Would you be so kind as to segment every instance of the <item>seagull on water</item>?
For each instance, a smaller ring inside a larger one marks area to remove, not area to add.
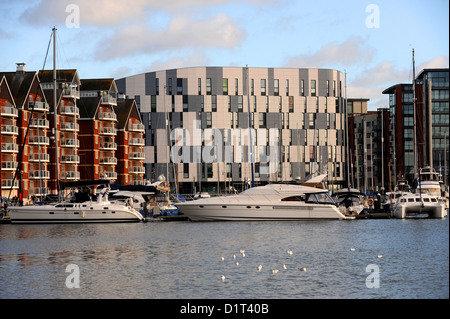
[[[222,281],[225,281],[226,278],[223,274],[221,277]]]
[[[262,267],[262,265],[259,265],[257,268],[258,272],[261,271]]]
[[[282,265],[283,270],[287,270],[287,268],[285,264]]]
[[[376,258],[380,258],[384,257],[380,254],[376,256],[378,257]]]
[[[233,259],[236,259],[236,255],[233,254],[232,258],[233,256]]]
[[[355,251],[357,249],[353,248],[350,248],[350,251]]]
[[[242,254],[246,253],[245,252],[245,250],[241,249],[240,252]]]
[[[277,274],[279,270],[272,270],[272,274]]]
[[[287,254],[290,255],[294,254],[293,253],[291,250],[287,250]]]
[[[235,266],[239,266],[239,262],[234,263],[237,265]]]
[[[301,271],[307,272],[306,271],[306,267],[303,267],[298,269]]]
[[[223,261],[226,259],[222,256],[221,259]]]

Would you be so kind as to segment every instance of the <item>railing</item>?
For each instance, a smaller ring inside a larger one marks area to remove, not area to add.
[[[106,94],[102,96],[101,100],[101,104],[117,105],[117,99],[108,94]]]
[[[60,173],[60,179],[64,180],[65,179],[79,179],[80,177],[80,172],[76,171],[65,171]]]
[[[63,115],[79,115],[79,111],[78,107],[77,107],[73,105],[70,105],[66,106],[62,106],[60,109],[60,114]]]
[[[11,106],[13,105],[8,102],[5,102],[7,103],[3,103],[7,106],[2,106],[1,109],[1,115],[3,116],[7,116],[18,117],[18,110],[15,108]]]
[[[111,112],[100,112],[99,115],[99,119],[102,120],[109,120],[116,121],[117,119],[117,117],[115,113]]]
[[[36,187],[38,188],[34,188],[30,189],[30,193],[28,193],[32,196],[42,196],[50,193],[49,188],[47,187]]]
[[[2,189],[7,189],[13,187],[14,189],[19,187],[19,183],[17,179],[13,181],[12,179],[2,179],[1,184]]]
[[[145,159],[145,154],[141,152],[133,152],[132,154],[131,152],[129,159],[136,160]]]
[[[145,144],[145,140],[141,138],[132,138],[134,139],[130,139],[129,145],[135,145],[144,146]]]
[[[1,151],[4,152],[18,152],[19,149],[17,144],[10,143],[6,143],[1,145]]]
[[[117,143],[113,142],[108,142],[104,143],[100,143],[99,148],[101,150],[116,150],[117,148]]]
[[[45,119],[32,119],[30,122],[30,127],[37,128],[49,128],[49,121]]]
[[[103,135],[116,135],[117,133],[117,131],[115,127],[100,126],[102,127],[100,127],[100,131],[99,133]]]
[[[112,165],[117,164],[117,158],[113,157],[104,157],[100,159],[99,163],[102,164],[108,164]]]
[[[62,155],[60,161],[62,163],[79,163],[80,161],[80,156],[74,155]]]
[[[5,161],[7,162],[2,162],[1,165],[1,169],[4,170],[16,170],[17,166],[18,163],[14,161]]]
[[[66,131],[79,131],[79,124],[71,122],[64,122],[62,123],[61,124],[60,129]]]
[[[30,153],[29,160],[31,162],[49,162],[50,158],[49,154],[41,153],[32,153],[31,155]]]
[[[145,173],[145,168],[140,166],[134,166],[130,167],[130,173],[134,174],[138,174]]]
[[[68,87],[63,90],[63,98],[72,98],[79,99],[80,97],[80,92],[76,89],[78,88],[72,87]]]
[[[41,101],[38,101],[34,102],[29,102],[29,108],[32,108],[34,104],[34,110],[37,111],[49,111],[49,104],[46,102]]]
[[[118,173],[114,172],[105,171],[100,173],[100,178],[105,179],[117,179],[117,174]]]
[[[18,131],[19,131],[17,126],[11,125],[4,125],[2,126],[1,127],[1,134],[5,134],[18,135]]]
[[[29,174],[29,178],[32,179],[49,179],[50,177],[50,172],[47,170],[38,170],[36,171],[30,171]]]
[[[145,132],[145,126],[143,124],[139,124],[140,123],[136,124],[129,124],[128,127],[128,131]]]
[[[29,144],[36,145],[49,145],[50,141],[50,140],[48,137],[44,136],[30,136],[28,140]]]
[[[65,139],[61,140],[61,147],[73,147],[78,148],[79,146],[79,140],[71,139]]]

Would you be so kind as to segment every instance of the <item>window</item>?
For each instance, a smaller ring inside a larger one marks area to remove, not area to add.
[[[336,82],[334,79],[333,84],[333,96],[336,97]]]
[[[279,81],[278,79],[274,79],[274,94],[275,96],[279,96]]]
[[[330,95],[329,84],[329,80],[327,80],[326,83],[326,89],[327,93],[326,93],[328,97]]]
[[[223,78],[223,95],[228,95],[228,80],[227,78]]]
[[[261,95],[264,96],[266,95],[266,81],[265,79],[261,79]]]
[[[207,95],[211,95],[212,88],[211,87],[211,78],[207,78],[206,81],[206,93]]]
[[[311,80],[311,96],[316,96],[316,80]]]
[[[183,93],[183,79],[181,78],[177,78],[177,95],[182,95]]]
[[[286,83],[286,96],[289,96],[289,81],[287,78]]]
[[[212,112],[217,112],[217,95],[212,95],[211,101],[212,107]]]
[[[243,96],[238,96],[238,112],[242,112],[243,110]]]
[[[198,78],[198,95],[201,95],[201,78]]]
[[[211,128],[212,126],[212,113],[210,112],[206,112],[206,128]]]
[[[235,95],[238,95],[238,78],[235,78]]]
[[[254,79],[251,79],[251,95],[254,95]]]
[[[259,113],[259,128],[265,128],[266,126],[266,113]]]
[[[151,112],[156,112],[156,97],[157,96],[153,95],[151,97]]]
[[[156,92],[156,95],[159,95],[159,78],[156,78],[155,88]]]
[[[183,163],[183,177],[185,178],[189,178],[189,163]]]
[[[304,96],[304,80],[301,80],[300,85],[300,92],[301,96]]]
[[[172,78],[169,78],[168,81],[168,95],[172,95]]]

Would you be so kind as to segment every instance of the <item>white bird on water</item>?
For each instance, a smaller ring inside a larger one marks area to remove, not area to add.
[[[350,248],[350,251],[355,251],[357,249],[353,248]]]
[[[301,271],[307,272],[306,271],[306,267],[303,267],[298,269]]]
[[[380,254],[376,256],[378,257],[376,258],[380,258],[384,257]]]
[[[234,263],[237,265],[235,266],[239,266],[239,262]]]
[[[272,270],[272,274],[276,274],[280,271],[276,269],[277,270]]]
[[[233,259],[236,259],[236,255],[233,254],[232,258],[233,256]]]
[[[257,268],[258,272],[261,271],[262,267],[262,265],[259,265]]]
[[[221,277],[222,281],[225,281],[226,278],[223,274]]]
[[[287,268],[285,264],[282,265],[283,270],[287,270]]]
[[[222,256],[221,259],[223,261],[226,259]]]
[[[245,252],[245,250],[241,249],[240,252],[242,254],[246,253]]]
[[[294,254],[293,253],[291,250],[287,250],[287,254],[290,255]]]

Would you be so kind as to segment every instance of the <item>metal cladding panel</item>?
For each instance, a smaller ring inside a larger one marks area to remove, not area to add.
[[[222,95],[223,93],[223,68],[221,67],[207,67],[206,70],[206,78],[211,78],[211,94],[214,95]]]
[[[156,74],[153,72],[149,73],[146,73],[145,76],[145,94],[148,95],[156,95]]]

